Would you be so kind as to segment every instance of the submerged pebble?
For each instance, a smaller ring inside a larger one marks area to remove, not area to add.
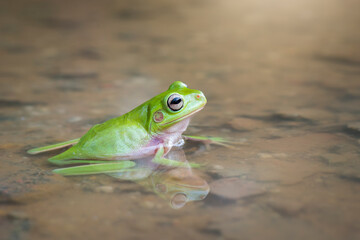
[[[260,121],[247,118],[243,118],[239,117],[241,118],[235,118],[229,122],[229,125],[233,128],[237,130],[248,130],[248,131],[256,129],[264,126],[264,124]]]
[[[216,164],[211,167],[215,170],[222,170],[225,168],[221,165],[216,165]]]
[[[104,193],[112,193],[114,192],[114,188],[111,186],[100,186],[95,188],[95,192]]]
[[[68,122],[73,123],[74,122],[78,122],[82,120],[82,117],[78,116],[74,116],[70,118],[69,117]]]
[[[360,133],[360,122],[351,122],[353,123],[348,123],[346,126],[347,128],[351,130],[356,131],[359,133]]]
[[[327,154],[323,154],[321,157],[326,160],[328,164],[334,164],[343,163],[347,161],[347,158],[344,156],[339,154],[325,153]]]
[[[273,158],[286,158],[287,156],[287,154],[285,153],[259,153],[257,154],[260,158],[264,159]]]
[[[19,219],[24,220],[22,219],[27,219],[29,218],[27,214],[25,212],[19,211],[11,211],[13,212],[9,212],[7,215],[8,218],[11,219]]]
[[[268,202],[268,206],[278,213],[283,216],[293,216],[298,214],[304,207],[302,203],[298,201],[286,199],[280,199],[276,198],[278,199],[270,199]]]
[[[267,191],[264,186],[263,184],[256,183],[256,182],[244,179],[242,179],[235,177],[231,177],[233,178],[225,178],[217,180],[211,183],[210,184],[211,193],[229,199],[239,199],[245,197],[257,195],[264,193]]]

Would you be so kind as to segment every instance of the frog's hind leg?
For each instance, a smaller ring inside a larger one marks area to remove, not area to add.
[[[60,174],[66,176],[87,175],[92,174],[112,173],[116,173],[128,171],[132,171],[135,169],[130,169],[136,165],[136,163],[131,161],[123,161],[109,162],[108,160],[108,163],[103,163],[86,165],[56,169],[52,171],[55,173]]]
[[[218,145],[223,146],[228,148],[232,148],[236,149],[237,148],[229,144],[236,144],[236,142],[231,141],[224,138],[218,137],[213,137],[195,136],[191,136],[183,135],[184,139],[187,140],[202,142],[208,149],[210,146],[210,144]]]
[[[110,160],[104,160],[86,159],[62,159],[50,158],[47,160],[53,164],[61,166],[63,165],[80,164],[96,164],[107,163],[114,162]]]
[[[75,139],[59,143],[51,145],[43,146],[44,147],[35,148],[28,150],[27,153],[32,154],[36,154],[40,153],[54,150],[62,148],[76,144],[79,140],[79,138],[77,139]]]

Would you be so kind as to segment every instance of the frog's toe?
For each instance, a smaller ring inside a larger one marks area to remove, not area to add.
[[[195,136],[184,136],[185,139],[190,140],[202,142],[205,145],[207,149],[210,149],[210,145],[218,145],[233,149],[236,148],[232,145],[238,144],[238,142],[230,140],[226,138],[218,137],[213,137]]]
[[[221,146],[231,149],[239,149],[238,145],[244,145],[246,141],[242,140],[240,141],[232,140],[220,137],[211,137],[209,140],[208,144],[220,145]]]
[[[192,168],[200,168],[206,166],[206,164],[193,163],[189,163],[189,166]]]

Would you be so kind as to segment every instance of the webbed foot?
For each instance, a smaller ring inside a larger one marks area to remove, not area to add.
[[[208,149],[210,149],[210,146],[211,144],[218,145],[229,148],[234,149],[238,149],[234,146],[230,144],[240,144],[240,142],[237,142],[233,141],[220,137],[213,137],[195,136],[191,136],[183,135],[184,139],[187,140],[202,142],[206,147]]]

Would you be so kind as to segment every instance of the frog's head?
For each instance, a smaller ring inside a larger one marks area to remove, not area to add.
[[[188,119],[196,113],[200,111],[205,105],[207,101],[204,95],[201,91],[187,88],[187,85],[179,81],[177,81],[170,85],[169,89],[150,100],[148,112],[150,121],[150,125],[149,125],[151,133],[161,132],[173,126],[178,123]],[[187,124],[184,127],[186,128]]]

